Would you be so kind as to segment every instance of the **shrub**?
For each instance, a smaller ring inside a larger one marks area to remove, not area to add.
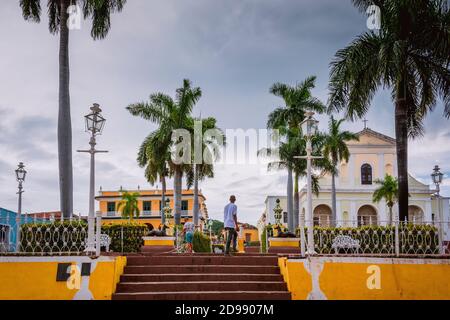
[[[360,246],[359,253],[372,254],[395,254],[395,226],[371,226],[349,227],[328,227],[314,226],[314,241],[316,251],[321,254],[330,254],[336,252],[332,247],[334,239],[337,235],[348,235],[353,239],[359,241]],[[438,246],[437,231],[434,226],[426,225],[416,225],[408,224],[399,226],[399,240],[400,254],[433,254],[438,253]],[[299,238],[300,235],[300,229],[296,229],[296,233]],[[307,238],[307,229],[305,226],[305,235]]]
[[[194,252],[205,252],[210,253],[211,251],[211,247],[210,238],[202,233],[198,231],[197,230],[194,234],[193,243],[193,248]]]
[[[133,252],[139,252],[141,247],[144,243],[143,237],[148,233],[148,228],[144,225],[136,223],[128,223],[124,224],[102,225],[102,232],[110,236],[111,240],[110,250],[114,252],[124,252],[128,253]]]
[[[42,254],[51,253],[79,253],[84,251],[87,239],[88,229],[87,223],[82,220],[74,220],[70,221],[58,221],[38,222],[22,224],[21,227],[20,251],[26,253],[38,253]]]
[[[64,221],[42,222],[26,224],[21,225],[21,251],[27,253],[38,253],[42,254],[49,253],[75,253],[79,254],[85,251],[88,234],[88,226],[86,222],[82,220],[73,220],[71,221]],[[143,244],[143,237],[147,232],[147,227],[142,225],[126,223],[122,225],[118,224],[114,225],[103,225],[101,229],[101,233],[108,234],[111,239],[110,250],[116,252],[138,252]]]
[[[252,247],[259,246],[261,245],[260,241],[251,241],[247,243],[247,246]]]

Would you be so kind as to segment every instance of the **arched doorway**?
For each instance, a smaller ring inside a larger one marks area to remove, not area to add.
[[[328,205],[322,204],[320,204],[314,208],[313,214],[314,224],[315,225],[325,226],[329,226],[330,225],[331,217],[331,209]]]
[[[423,222],[424,217],[424,213],[422,209],[418,206],[414,205],[410,205],[409,207],[408,205],[408,221],[415,224],[422,224]]]
[[[367,225],[376,225],[378,224],[377,213],[376,209],[372,206],[370,205],[363,205],[363,206],[359,208],[357,215],[358,219],[358,226]]]

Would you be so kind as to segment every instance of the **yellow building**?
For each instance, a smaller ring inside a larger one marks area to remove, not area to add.
[[[339,174],[336,178],[336,213],[338,225],[344,225],[348,226],[385,224],[389,221],[388,208],[385,202],[373,203],[372,199],[374,190],[379,186],[373,181],[377,179],[384,179],[385,173],[397,177],[396,143],[395,139],[365,127],[359,134],[359,141],[351,141],[347,143],[350,153],[349,161],[339,164],[338,169]],[[449,220],[449,199],[441,196],[439,200],[433,195],[435,191],[430,185],[424,184],[409,175],[409,194],[410,192],[408,215],[409,221],[419,223],[431,223],[440,219]],[[313,195],[313,206],[314,224],[329,225],[331,217],[331,178],[330,174],[323,174],[319,180],[320,191],[318,196]],[[266,200],[266,208],[258,226],[269,223],[275,224],[273,209],[277,199],[280,199],[280,204],[283,209],[282,223],[287,227],[287,208],[286,195],[282,196],[268,196]],[[307,203],[306,187],[300,189],[300,219],[305,216]],[[450,239],[450,234],[447,224],[444,224],[444,233],[445,239]],[[396,204],[393,209],[395,215],[398,215],[398,207]],[[431,173],[433,164],[429,164]]]
[[[162,202],[161,198],[162,198],[161,190],[126,190],[131,193],[136,192],[140,194],[138,201],[138,205],[140,212],[139,217],[134,219],[135,222],[148,225],[151,228],[158,228],[161,223],[161,207],[165,206]],[[110,224],[121,223],[128,220],[122,219],[121,214],[118,210],[118,207],[121,200],[122,191],[99,191],[99,195],[95,197],[99,204],[99,211],[102,215],[102,224]],[[194,199],[193,190],[183,190],[182,194],[181,213],[181,222],[192,221],[193,215],[193,205]],[[200,191],[199,195],[200,217],[207,219],[208,215],[204,196]],[[170,206],[173,211],[174,205],[173,190],[166,190],[166,199],[170,199]]]

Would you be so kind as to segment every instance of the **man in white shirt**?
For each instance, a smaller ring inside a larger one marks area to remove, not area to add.
[[[226,243],[225,254],[230,254],[230,245],[233,240],[233,252],[237,252],[236,246],[239,228],[237,220],[237,207],[235,203],[236,198],[233,194],[230,198],[230,203],[225,206],[224,211],[224,227],[227,232],[227,239]]]

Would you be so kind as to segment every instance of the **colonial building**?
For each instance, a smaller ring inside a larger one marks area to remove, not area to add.
[[[161,197],[162,198],[161,190],[155,190],[126,190],[131,193],[137,192],[140,195],[138,199],[138,207],[140,211],[139,217],[134,219],[134,221],[147,225],[151,228],[158,228],[161,223],[161,209],[166,205],[162,203]],[[102,223],[105,224],[120,223],[124,221],[119,210],[119,204],[122,199],[121,196],[122,191],[99,191],[99,195],[95,197],[99,204],[99,211],[102,215]],[[188,221],[192,221],[193,215],[193,208],[194,196],[192,190],[182,190],[181,215],[182,222]],[[200,191],[199,194],[200,218],[208,219],[208,215],[205,201],[206,199]],[[170,206],[173,212],[174,205],[173,194],[173,190],[166,190],[166,199],[170,199]]]
[[[385,173],[397,177],[396,154],[396,148],[395,139],[367,128],[359,133],[359,141],[348,141],[350,155],[348,163],[341,163],[338,168],[339,173],[335,180],[337,201],[336,206],[337,221],[339,225],[351,225],[384,224],[389,221],[388,208],[385,202],[373,203],[372,198],[374,190],[379,186],[373,181],[377,179],[384,179]],[[434,188],[420,182],[409,175],[409,194],[410,192],[408,215],[410,221],[419,223],[423,222],[430,223],[439,219],[439,207],[443,215],[445,221],[449,221],[449,198],[441,197],[439,202],[434,195]],[[320,191],[318,196],[313,195],[313,212],[315,224],[328,225],[331,218],[331,175],[325,174],[319,178]],[[273,209],[276,199],[280,199],[282,208],[286,211],[286,196],[268,196],[266,200],[265,217],[266,222],[275,223]],[[305,214],[307,204],[306,186],[300,190],[300,217]],[[393,210],[395,215],[399,214],[397,204]],[[285,226],[288,219],[283,219]]]

